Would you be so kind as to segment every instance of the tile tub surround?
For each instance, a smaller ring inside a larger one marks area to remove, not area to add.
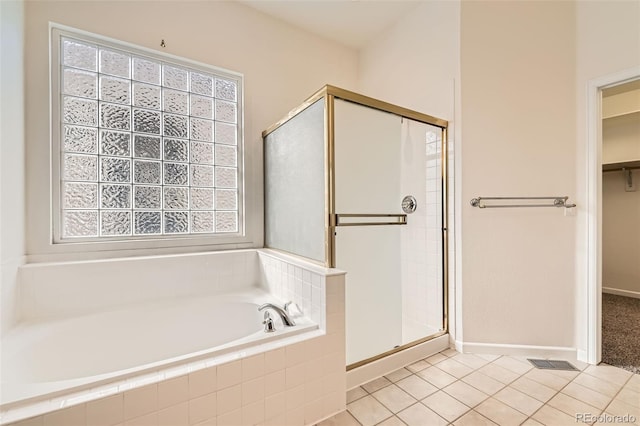
[[[406,425],[410,426],[443,425],[463,426],[498,425],[540,425],[557,426],[591,424],[598,419],[601,423],[624,424],[640,424],[640,375],[603,364],[597,366],[571,361],[581,371],[555,371],[535,369],[524,357],[464,354],[449,349],[438,354],[406,366],[347,392],[347,410],[318,424],[317,426],[339,426]],[[622,420],[626,416],[630,421],[614,423],[615,416]]]
[[[245,257],[244,275],[258,281],[259,286],[275,290],[280,287],[281,293],[274,296],[284,302],[283,296],[290,296],[308,314],[304,307],[318,308],[311,315],[321,328],[316,331],[240,351],[217,359],[203,360],[125,380],[118,384],[105,385],[71,395],[64,395],[26,407],[18,414],[23,420],[13,424],[14,419],[3,413],[2,424],[22,425],[122,425],[145,424],[157,425],[252,424],[294,425],[311,424],[345,409],[344,334],[344,274],[340,271],[325,269],[296,258],[268,250],[251,250],[252,253],[234,252]],[[269,274],[262,272],[279,268],[280,274]],[[231,269],[244,262],[236,261]]]

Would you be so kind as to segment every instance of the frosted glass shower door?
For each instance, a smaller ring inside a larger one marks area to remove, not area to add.
[[[336,255],[337,267],[347,271],[345,300],[346,348],[346,363],[350,365],[386,352],[402,344],[402,304],[400,258],[397,252],[400,242],[400,226],[371,226],[369,227],[341,227],[336,232]]]
[[[346,288],[346,325],[347,365],[381,354],[402,344],[402,305],[400,247],[400,225],[366,225],[362,226],[336,226],[335,243],[336,267],[347,271]],[[400,152],[401,120],[399,116],[336,99],[335,104],[335,210],[337,214],[401,214],[400,171]]]
[[[265,246],[286,251],[325,263],[325,211],[324,98],[316,102],[274,131],[265,138]]]

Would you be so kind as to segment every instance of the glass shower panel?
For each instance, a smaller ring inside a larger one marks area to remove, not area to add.
[[[325,263],[325,210],[324,99],[320,99],[293,118],[265,137],[265,172],[265,246],[279,249]]]
[[[400,157],[401,117],[393,114],[336,99],[335,104],[334,132],[335,136],[335,210],[337,214],[402,214],[401,206],[400,186]]]
[[[448,155],[442,151],[444,133],[442,129],[433,126],[422,124],[426,132],[426,149],[427,167],[426,171],[427,191],[427,241],[426,272],[427,302],[426,306],[427,318],[425,331],[429,334],[440,332],[444,330],[445,307],[444,266],[444,237],[443,228],[444,202],[443,155]]]
[[[336,267],[348,271],[346,286],[346,322],[347,364],[352,365],[371,359],[402,346],[421,340],[443,331],[442,180],[441,148],[442,129],[423,123],[347,102],[335,100],[335,210],[337,214],[402,214],[402,199],[409,195],[415,198],[417,206],[416,211],[407,215],[406,225],[367,225],[364,217],[358,226],[336,226],[335,233]],[[350,218],[350,224],[358,222],[357,218]]]
[[[412,194],[417,200],[417,210],[408,216],[407,225],[401,227],[400,238],[402,309],[402,344],[407,344],[443,330],[443,284],[442,227],[442,176],[441,153],[442,129],[430,125],[405,118],[402,124],[400,182],[402,196]]]
[[[361,224],[367,221],[363,217],[359,226],[337,226],[335,233],[336,267],[348,271],[346,286],[346,321],[347,365],[376,356],[402,344],[402,305],[400,255],[401,225],[373,225]],[[395,115],[344,101],[336,100],[334,125],[335,139],[335,210],[337,214],[401,214],[400,168],[401,164],[400,140],[401,134],[401,118]],[[356,217],[349,222],[358,222]]]
[[[347,348],[346,359],[348,365],[382,354],[402,344],[402,306],[400,272],[400,260],[398,249],[400,242],[400,226],[372,226],[352,227],[339,227],[336,231],[336,258],[338,268],[347,271],[345,291],[346,309],[346,344]]]

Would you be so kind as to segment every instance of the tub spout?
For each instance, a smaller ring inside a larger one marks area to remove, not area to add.
[[[295,323],[283,309],[271,303],[265,303],[258,308],[258,311],[261,311],[265,309],[271,309],[277,313],[278,313],[282,320],[285,326],[295,326]]]

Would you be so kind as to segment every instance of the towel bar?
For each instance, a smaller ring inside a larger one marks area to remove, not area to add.
[[[559,197],[561,196],[553,196],[549,197],[478,197],[471,199],[470,203],[473,207],[484,208],[503,208],[526,207],[560,207],[571,208],[576,207],[576,204],[568,204],[567,201],[569,197],[567,196]],[[482,202],[488,200],[553,200],[549,203],[537,204],[491,204],[487,205]]]

